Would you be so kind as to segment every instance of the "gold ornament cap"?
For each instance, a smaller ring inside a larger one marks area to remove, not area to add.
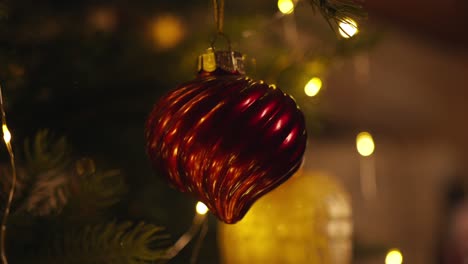
[[[233,51],[215,51],[212,47],[207,49],[205,53],[199,56],[198,61],[198,73],[206,72],[210,73],[219,70],[230,73],[234,74],[238,74],[245,75],[245,66],[244,64],[245,56],[239,52]]]

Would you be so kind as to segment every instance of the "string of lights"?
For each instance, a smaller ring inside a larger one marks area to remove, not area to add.
[[[16,165],[15,158],[11,142],[12,136],[8,128],[6,118],[6,114],[4,105],[3,94],[1,84],[0,87],[0,106],[2,126],[3,137],[10,159],[10,163],[12,175],[12,179],[11,184],[6,203],[3,215],[2,223],[0,233],[0,253],[3,264],[8,264],[5,248],[7,227],[7,223],[10,212],[11,206],[13,200],[16,184],[17,176],[16,169]]]
[[[347,17],[339,21],[338,26],[338,32],[341,37],[345,39],[349,39],[353,37],[359,33],[359,29],[358,24],[355,20],[349,17]],[[312,76],[310,80],[306,84],[304,87],[305,94],[309,97],[314,97],[318,95],[323,85],[323,82],[321,78],[317,76]],[[277,4],[279,12],[284,16],[293,15],[297,4],[300,1],[288,0],[278,0]],[[294,28],[286,28],[286,31],[297,30]],[[285,32],[285,35],[288,35],[288,32]]]
[[[174,244],[167,252],[165,259],[169,260],[173,258],[179,254],[181,250],[185,248],[194,238],[200,231],[200,238],[197,244],[199,246],[195,246],[194,251],[192,255],[192,263],[196,263],[196,260],[198,256],[198,252],[200,248],[200,244],[201,244],[206,234],[207,222],[208,219],[206,215],[208,211],[207,206],[201,202],[198,202],[195,209],[196,213],[190,227]]]

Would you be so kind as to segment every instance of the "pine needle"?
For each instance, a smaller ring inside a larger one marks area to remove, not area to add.
[[[109,217],[102,218],[102,213],[119,202],[126,189],[123,177],[118,170],[101,171],[96,169],[94,161],[87,159],[81,159],[71,166],[71,156],[64,138],[54,139],[46,130],[42,130],[31,140],[26,141],[24,148],[25,167],[19,176],[20,197],[16,199],[17,208],[11,233],[17,235],[9,242],[22,254],[12,254],[13,263],[76,264],[125,264],[148,263],[164,263],[169,241],[162,228],[151,224],[126,222],[121,223],[111,222],[101,223]],[[3,176],[0,180],[2,188],[10,183]],[[35,221],[28,221],[32,216]],[[9,172],[0,168],[5,174]]]
[[[82,159],[77,162],[73,178],[71,183],[72,197],[67,208],[68,213],[75,216],[92,215],[97,213],[118,203],[126,192],[126,187],[122,174],[117,170],[102,171],[96,170],[94,162],[89,159]]]
[[[68,183],[69,179],[63,170],[53,170],[53,169],[39,175],[29,195],[26,199],[25,206],[26,211],[34,215],[45,216],[60,212],[67,203],[70,191],[69,193]]]
[[[359,20],[367,18],[367,13],[364,9],[362,5],[362,1],[354,0],[309,0],[310,3],[315,11],[318,11],[325,19],[330,26],[334,29],[333,24],[337,25],[339,28],[339,23],[345,21],[350,18],[354,20]]]
[[[26,211],[34,215],[39,215],[43,216],[60,212],[68,201],[69,191],[68,187],[69,183],[68,167],[71,159],[68,145],[64,137],[57,139],[50,134],[48,130],[41,130],[35,134],[33,140],[26,139],[23,147],[24,165],[24,174],[19,173],[18,181],[19,193],[21,196],[16,197],[17,211]]]
[[[27,262],[20,263],[75,264],[128,264],[151,263],[159,263],[156,261],[163,261],[168,243],[168,236],[163,232],[163,228],[151,224],[126,222],[122,223],[111,222],[106,224],[91,225],[83,228],[69,228],[61,235],[54,235],[37,251],[33,252],[34,258]]]
[[[52,169],[65,168],[70,162],[70,152],[68,144],[64,136],[57,139],[46,130],[40,130],[35,136],[32,142],[29,138],[25,140],[24,148],[25,164],[31,174],[40,173]]]

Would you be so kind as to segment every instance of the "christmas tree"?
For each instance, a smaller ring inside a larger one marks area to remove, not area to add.
[[[6,231],[6,254],[10,263],[195,263],[220,263],[217,240],[217,219],[211,214],[204,216],[194,211],[198,201],[169,187],[161,172],[153,172],[145,150],[144,124],[154,103],[165,94],[184,81],[191,80],[196,72],[196,58],[209,47],[212,36],[219,30],[229,36],[233,49],[246,53],[246,70],[251,77],[276,84],[285,92],[292,95],[305,114],[309,138],[334,136],[353,126],[327,114],[327,104],[320,105],[323,93],[331,86],[328,77],[346,60],[367,52],[381,39],[381,33],[366,21],[366,12],[362,2],[349,0],[335,1],[226,1],[224,15],[213,20],[213,7],[203,1],[153,1],[98,3],[94,1],[81,1],[74,3],[51,1],[39,4],[32,1],[0,1],[0,78],[16,160],[17,180]],[[1,186],[2,208],[7,202],[13,175],[7,149],[2,148]],[[389,246],[382,246],[380,241],[360,243],[356,237],[354,259],[383,254]],[[370,10],[379,10],[370,4]],[[216,45],[224,45],[221,39]]]

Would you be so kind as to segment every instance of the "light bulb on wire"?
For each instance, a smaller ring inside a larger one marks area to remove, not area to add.
[[[403,256],[401,252],[397,249],[391,249],[387,254],[385,260],[385,264],[402,264],[403,262]]]
[[[281,13],[287,15],[285,14],[289,14],[293,13],[294,9],[294,2],[291,0],[278,0],[278,8]]]
[[[208,208],[204,203],[200,202],[199,201],[196,205],[196,212],[200,215],[204,215],[208,212]]]
[[[373,139],[370,133],[366,132],[363,132],[359,133],[356,139],[356,147],[359,154],[365,157],[372,155],[375,149],[375,144]]]
[[[313,97],[317,95],[320,91],[322,87],[322,81],[321,79],[317,77],[314,77],[309,80],[309,82],[305,85],[304,90],[306,95],[310,97]]]
[[[11,140],[11,136],[12,137],[10,132],[6,124],[4,124],[3,126],[2,124],[3,138],[6,144],[9,144]]]
[[[350,18],[344,18],[343,20],[339,22],[339,31],[340,35],[344,38],[350,38],[357,34],[359,32],[358,27],[358,25],[356,21]]]

